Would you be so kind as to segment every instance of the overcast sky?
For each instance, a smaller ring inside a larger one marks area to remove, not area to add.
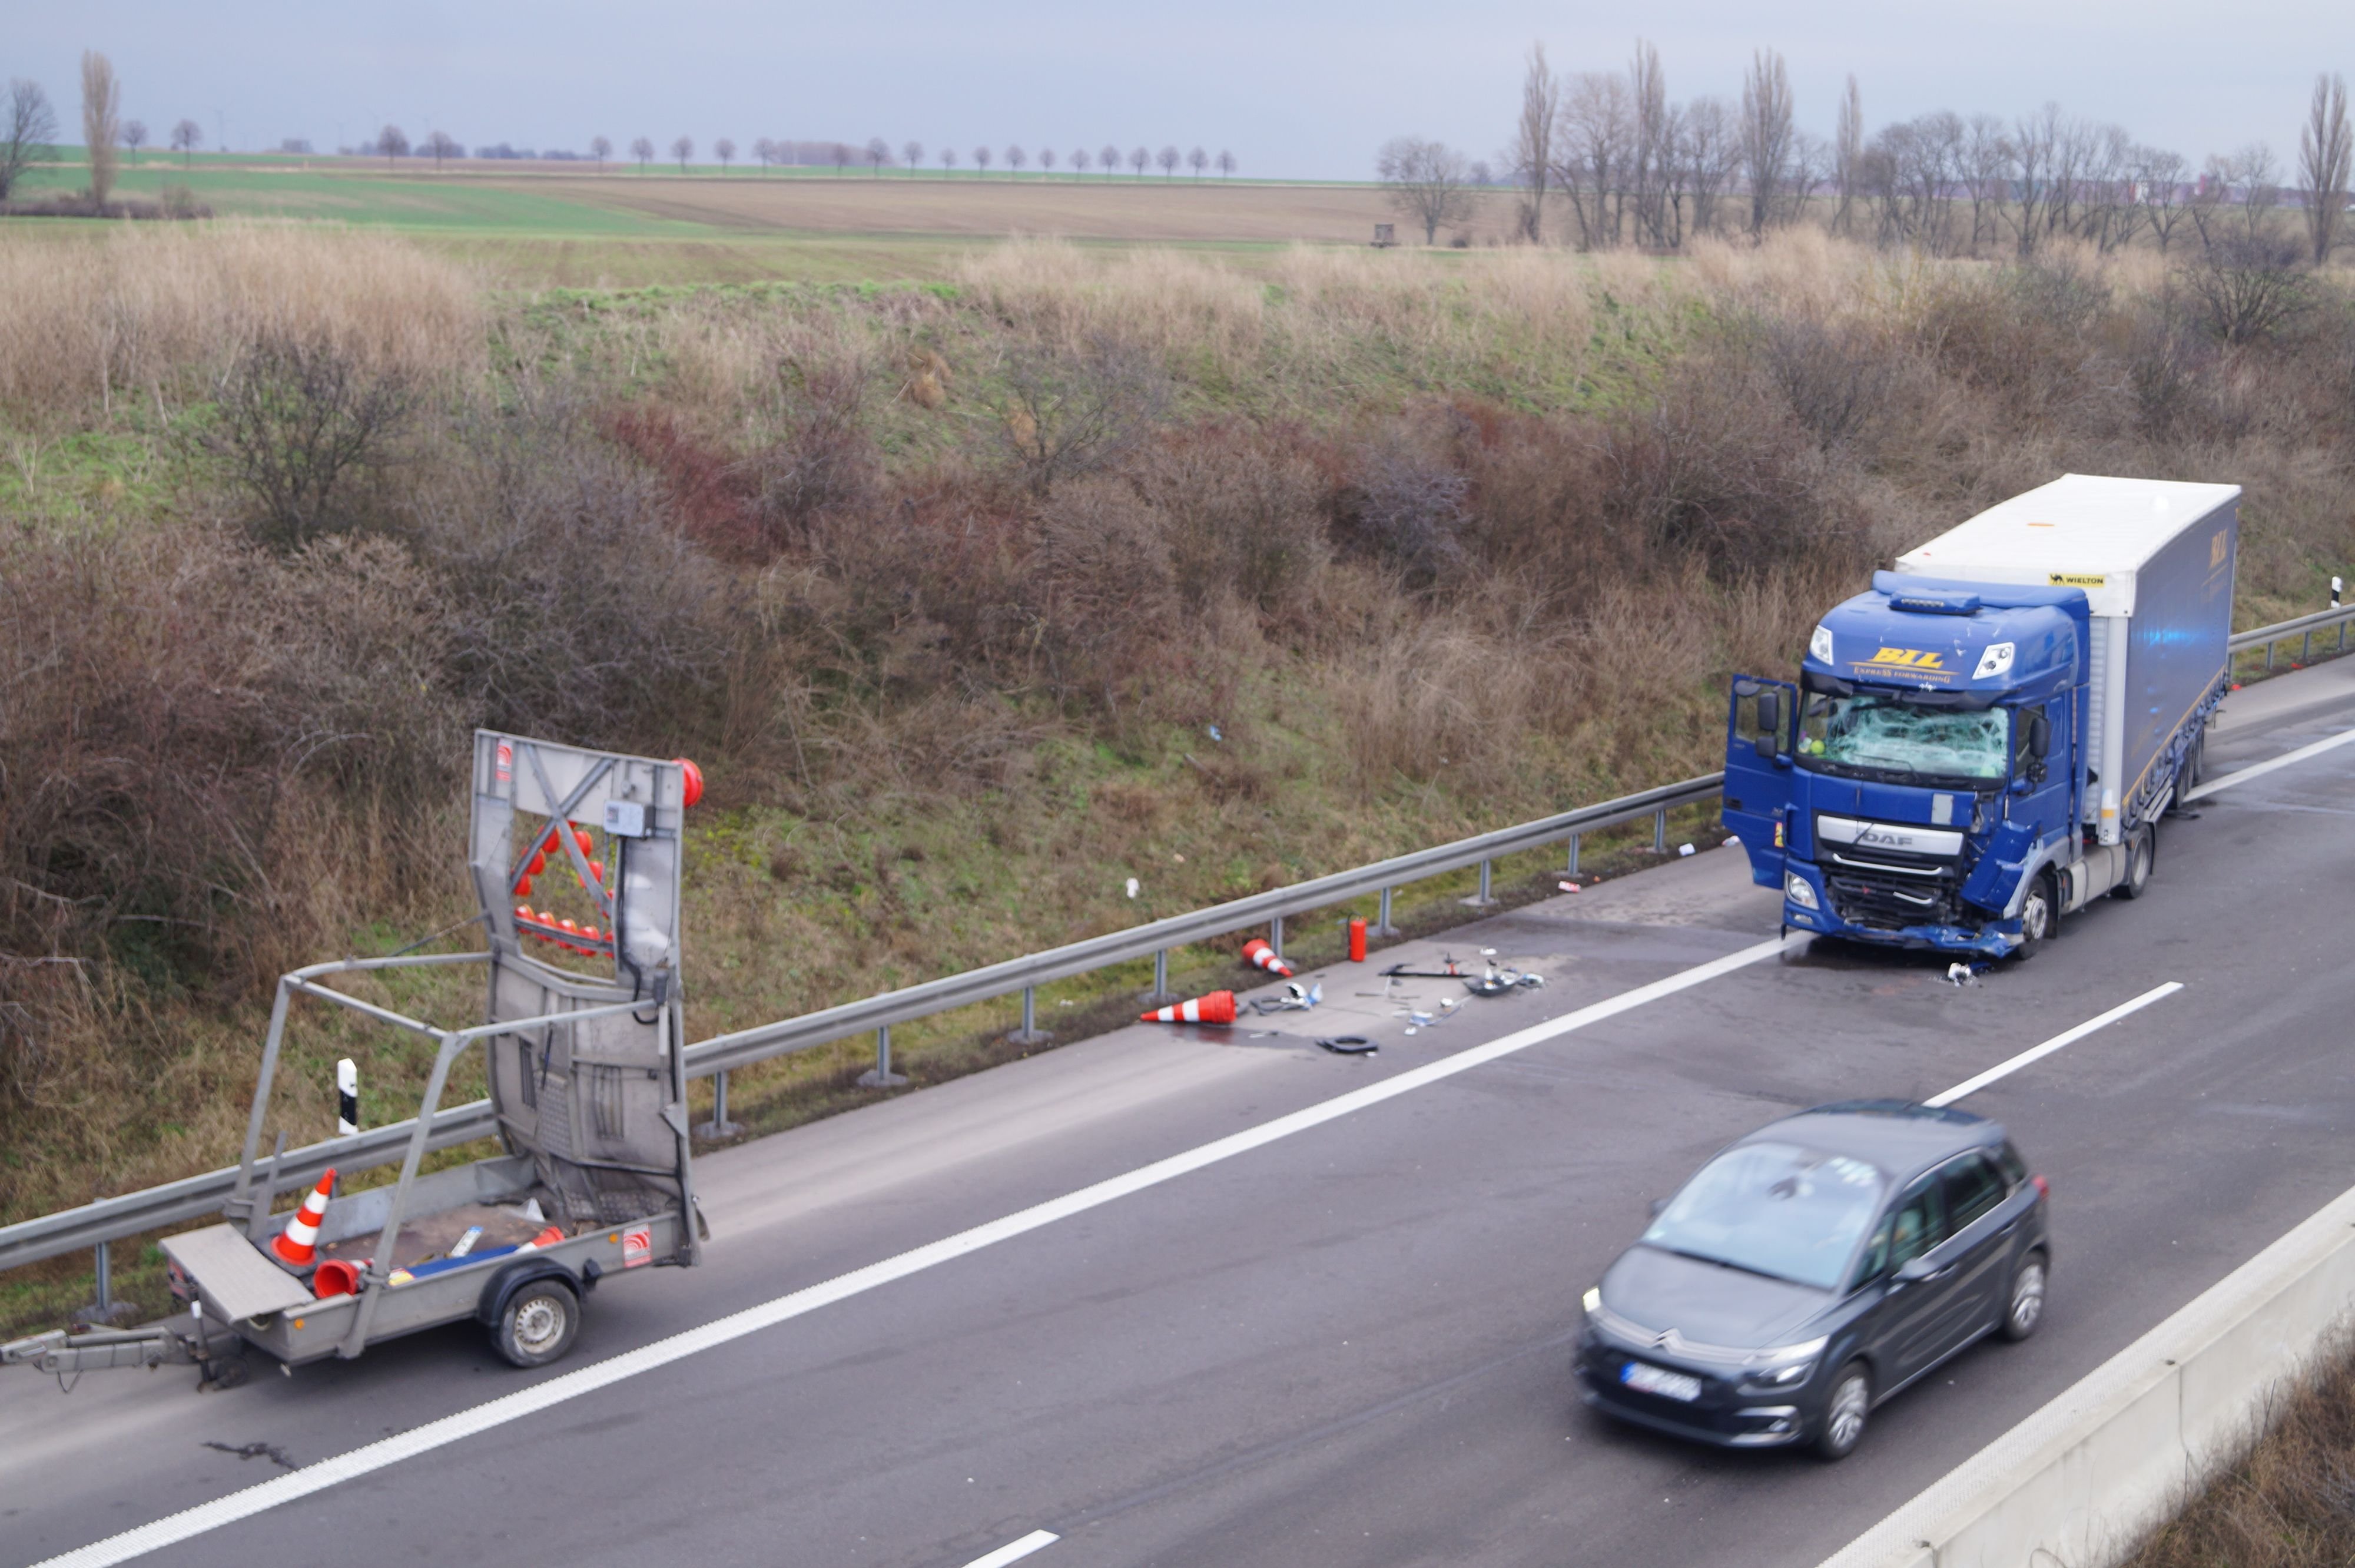
[[[917,0],[808,7],[721,0],[624,5],[610,0],[419,0],[381,7],[239,0],[80,0],[70,6],[7,0],[0,31],[0,73],[40,80],[69,123],[77,118],[79,51],[104,49],[124,84],[124,115],[144,120],[157,141],[183,115],[240,150],[305,136],[324,150],[396,122],[413,140],[438,127],[466,143],[584,148],[590,139],[759,137],[920,141],[929,147],[1161,145],[1232,149],[1246,175],[1365,178],[1384,138],[1413,132],[1488,156],[1508,138],[1523,49],[1541,38],[1562,70],[1618,68],[1639,29],[1662,49],[1671,95],[1736,94],[1752,48],[1767,44],[1786,56],[1802,124],[1828,136],[1843,77],[1858,74],[1870,125],[1940,108],[2016,115],[2049,100],[2193,158],[2262,139],[2287,164],[2316,70],[2355,71],[2355,21],[2346,0],[2241,0],[2230,6],[2170,0],[1992,0],[1933,7],[1887,0],[1820,0],[1809,5],[1702,0],[1643,6],[1501,2],[1473,6],[1387,0],[1207,0],[1150,6],[1074,0]]]

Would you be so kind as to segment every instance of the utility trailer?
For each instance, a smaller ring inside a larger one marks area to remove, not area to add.
[[[702,786],[694,765],[596,752],[483,731],[474,742],[467,867],[489,946],[478,953],[345,960],[302,968],[280,978],[235,1186],[220,1222],[162,1243],[181,1316],[141,1329],[41,1334],[0,1347],[0,1360],[64,1374],[99,1367],[197,1364],[200,1387],[243,1381],[248,1345],[292,1365],[360,1355],[372,1342],[474,1317],[508,1361],[529,1368],[560,1358],[576,1338],[583,1298],[603,1276],[652,1265],[694,1265],[705,1232],[692,1187],[678,964],[682,822]],[[295,1217],[272,1213],[285,1136],[261,1157],[263,1127],[291,1003],[298,997],[327,1003],[438,1042],[421,1108],[394,1185],[329,1198],[308,1260],[290,1263],[273,1245]],[[466,965],[486,968],[485,1022],[445,1029],[327,986],[333,976]],[[453,1065],[482,1049],[504,1154],[421,1176],[419,1171]],[[536,878],[590,912],[586,923],[529,905]],[[596,971],[586,975],[543,956],[561,950]]]

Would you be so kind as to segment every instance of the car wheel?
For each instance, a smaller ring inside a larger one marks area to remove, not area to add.
[[[2115,891],[2116,897],[2126,900],[2137,899],[2146,891],[2153,872],[2155,855],[2155,826],[2147,826],[2130,841],[2126,879]]]
[[[1835,1378],[1814,1447],[1816,1456],[1830,1462],[1845,1458],[1859,1445],[1866,1430],[1871,1401],[1871,1377],[1863,1360],[1853,1360],[1843,1367]]]
[[[2021,1261],[2012,1275],[2001,1331],[2006,1339],[2016,1342],[2030,1338],[2040,1324],[2044,1306],[2047,1283],[2047,1265],[2043,1253],[2031,1251]]]
[[[577,1334],[581,1316],[577,1296],[564,1283],[553,1280],[540,1280],[518,1289],[500,1315],[493,1329],[494,1344],[503,1358],[519,1368],[534,1368],[557,1360],[569,1350]]]
[[[2051,872],[2038,874],[2023,901],[2021,909],[2021,942],[2014,950],[2014,957],[2023,961],[2034,955],[2052,935],[2056,925],[2058,906],[2055,887]]]

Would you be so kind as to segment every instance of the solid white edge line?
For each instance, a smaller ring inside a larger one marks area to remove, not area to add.
[[[2169,981],[2112,1008],[2011,1058],[1923,1103],[1933,1107],[1945,1107],[2133,1013],[2185,988],[2182,982]]]
[[[1041,1529],[994,1551],[966,1564],[964,1568],[1003,1568],[1060,1540],[1056,1533]]]
[[[2182,798],[2188,804],[2217,791],[2296,763],[2355,741],[2355,729],[2350,729],[2301,747],[2277,757],[2240,769],[2213,780],[2202,783],[2185,792]]]
[[[1752,946],[1095,1184],[437,1420],[45,1560],[35,1568],[102,1568],[189,1539],[559,1404],[1332,1121],[1742,969],[1810,940],[1797,933]]]

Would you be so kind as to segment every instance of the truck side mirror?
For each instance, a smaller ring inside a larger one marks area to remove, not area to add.
[[[1757,732],[1753,743],[1760,756],[1771,757],[1780,751],[1784,728],[1779,692],[1764,689],[1755,699],[1756,729]]]
[[[2051,739],[2051,724],[2047,715],[2040,710],[2030,718],[2028,742],[2030,755],[2041,761],[2048,756]]]

